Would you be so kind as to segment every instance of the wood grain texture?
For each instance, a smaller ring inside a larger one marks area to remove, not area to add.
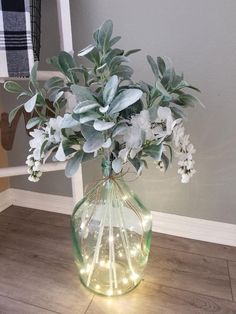
[[[79,282],[73,263],[69,264],[64,264],[55,260],[47,259],[35,254],[22,252],[13,249],[5,248],[1,248],[0,253],[0,295],[6,296],[53,311],[66,314],[83,313],[86,309],[91,300],[92,296]]]
[[[184,291],[146,282],[143,282],[138,288],[125,296],[107,299],[103,297],[95,296],[86,314],[121,314],[125,313],[130,314],[204,314],[210,313],[225,314],[236,314],[236,303],[228,301]]]
[[[145,273],[145,280],[158,284],[186,290],[199,293],[231,300],[232,299],[230,283],[227,266],[227,262],[224,260],[187,253],[175,251],[169,249],[157,248],[153,242],[149,263]]]
[[[216,244],[207,242],[194,240],[163,234],[158,233],[153,236],[153,242],[156,247],[161,247],[185,252],[190,253],[198,254],[210,257],[213,257],[236,261],[236,247],[229,246]]]
[[[54,260],[71,263],[73,260],[72,248],[70,238],[69,225],[66,227],[62,227],[55,225],[44,223],[37,222],[32,219],[28,216],[27,219],[29,220],[14,217],[6,215],[0,215],[0,249],[2,246],[18,250],[21,250],[21,252],[28,252],[42,256]],[[46,219],[47,223],[50,220]],[[47,217],[47,214],[44,216]]]
[[[13,314],[52,314],[57,312],[55,312],[49,311],[45,309],[44,309],[15,300],[5,297],[0,296],[0,313],[4,313],[4,314],[8,313]]]
[[[118,314],[122,313],[133,314],[193,314],[217,313],[224,314],[236,314],[236,302],[233,303],[232,290],[236,301],[236,256],[234,248],[159,234],[154,234],[151,253],[144,280],[137,289],[122,297],[110,298],[95,296],[89,292],[80,284],[73,261],[69,230],[69,216],[13,206],[0,214],[0,313],[9,314],[20,313],[24,314],[45,313],[78,314],[82,313],[93,314],[108,313]]]
[[[231,283],[233,298],[234,301],[236,301],[236,262],[228,262],[229,270],[230,277],[231,279]]]

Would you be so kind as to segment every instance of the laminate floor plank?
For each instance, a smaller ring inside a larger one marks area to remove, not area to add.
[[[236,303],[212,297],[202,295],[181,290],[150,283],[144,281],[133,291],[128,294],[121,297],[109,298],[95,296],[86,314],[125,314],[123,313],[132,314],[206,314],[210,313],[225,314],[236,314]]]
[[[43,256],[54,259],[71,262],[73,259],[72,247],[70,237],[70,232],[69,227],[62,227],[53,225],[34,222],[27,220],[19,218],[14,218],[10,216],[4,215],[6,216],[0,215],[0,247],[7,247],[25,252],[30,252],[37,255]],[[45,214],[45,218],[47,221],[47,214]]]
[[[154,234],[149,262],[145,274],[144,280],[136,290],[122,297],[110,298],[95,296],[82,286],[78,278],[73,260],[69,226],[69,216],[60,214],[13,206],[0,214],[0,314],[32,314],[56,313],[67,314],[92,314],[107,313],[117,314],[121,313],[134,314],[203,314],[207,313],[236,314],[236,303],[232,299],[232,289],[236,301],[236,271],[235,248],[160,234]]]
[[[191,253],[198,254],[206,256],[220,258],[229,260],[236,261],[236,247],[229,246],[200,241],[174,236],[158,233],[154,233],[152,244],[157,247],[161,247]]]
[[[233,262],[229,261],[228,264],[229,268],[229,272],[231,281],[232,292],[234,301],[236,302],[236,262]]]
[[[21,218],[19,219],[24,219],[28,221],[39,223],[50,224],[52,225],[65,227],[69,227],[70,221],[70,216],[68,215],[50,212],[48,211],[39,210],[17,206],[12,206],[2,212],[2,215],[7,216],[11,216],[13,220],[14,219]]]
[[[1,216],[10,216],[14,218],[26,218],[30,215],[35,211],[37,210],[29,208],[28,208],[17,206],[11,205],[13,206],[8,207],[8,208],[1,212]]]
[[[0,253],[0,295],[4,296],[47,309],[47,310],[65,314],[77,314],[84,313],[92,298],[92,294],[90,293],[81,285],[72,260],[70,264],[64,264],[54,261],[29,253],[22,252],[7,248],[1,248]]]
[[[228,271],[227,262],[224,260],[187,253],[180,252],[171,250],[171,249],[158,248],[153,245],[152,247],[148,266],[145,272],[145,280],[158,284],[186,290],[211,296],[232,300],[232,296],[229,276]]]
[[[11,299],[7,297],[0,296],[0,313],[3,314],[53,314],[57,312],[48,311],[48,310],[37,307],[15,300]]]

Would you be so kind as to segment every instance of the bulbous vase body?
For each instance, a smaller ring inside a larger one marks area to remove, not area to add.
[[[75,260],[82,283],[88,288],[96,293],[108,296],[120,295],[126,293],[139,284],[143,276],[143,272],[148,260],[151,238],[151,225],[152,221],[150,211],[145,208],[139,200],[130,190],[122,179],[108,178],[103,180],[80,201],[75,208],[71,220],[71,228]]]

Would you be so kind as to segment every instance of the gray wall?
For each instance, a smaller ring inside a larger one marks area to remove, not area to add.
[[[236,0],[164,0],[135,1],[95,0],[71,0],[71,6],[74,47],[76,52],[90,43],[92,31],[107,18],[113,19],[115,33],[123,36],[121,44],[125,49],[136,48],[141,48],[142,52],[132,58],[132,65],[136,71],[135,78],[151,81],[152,77],[145,60],[146,54],[157,55],[166,55],[171,57],[178,71],[183,71],[188,81],[197,86],[202,90],[201,98],[207,109],[198,108],[189,111],[189,119],[187,123],[187,129],[191,135],[191,139],[197,150],[195,159],[196,163],[197,173],[189,185],[182,185],[177,177],[175,164],[164,176],[151,163],[149,168],[140,179],[131,184],[146,205],[153,210],[231,223],[236,223],[236,206],[235,195],[236,173],[236,150],[235,123],[236,107],[235,103],[236,95],[236,42],[235,37],[236,21],[235,17],[236,7]],[[40,184],[29,186],[23,177],[12,179],[12,186],[35,189],[45,192],[67,195],[71,194],[68,182],[61,173],[46,175]],[[43,56],[55,53],[58,49],[58,40],[52,40],[48,38],[54,30],[52,14],[53,8],[52,1],[43,0],[44,11]],[[19,143],[9,155],[11,165],[18,163],[25,153],[25,139],[18,133]],[[84,169],[85,183],[94,180],[96,165],[92,163]]]

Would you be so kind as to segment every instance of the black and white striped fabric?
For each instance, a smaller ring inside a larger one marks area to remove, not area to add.
[[[30,0],[0,0],[0,77],[28,77],[31,69],[34,63],[34,55],[32,41],[31,21],[30,12]]]

